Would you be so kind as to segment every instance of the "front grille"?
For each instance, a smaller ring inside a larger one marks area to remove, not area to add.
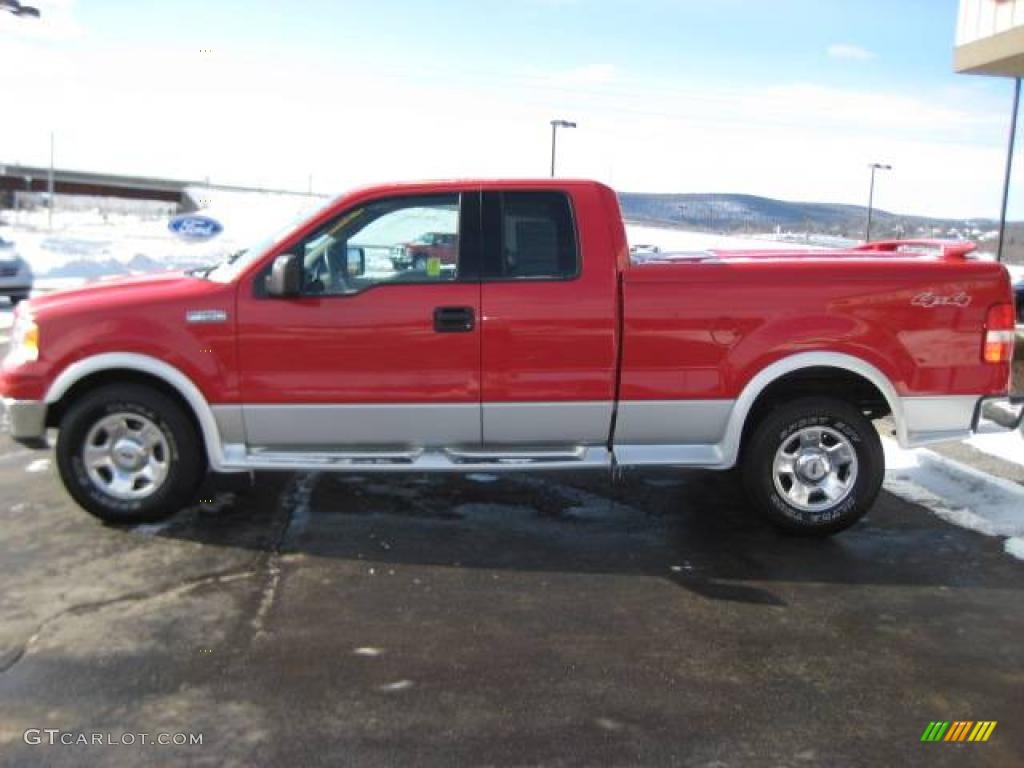
[[[17,267],[0,267],[0,278],[4,278],[11,277],[15,276],[18,272]]]

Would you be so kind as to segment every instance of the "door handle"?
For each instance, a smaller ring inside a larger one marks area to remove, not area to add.
[[[475,326],[475,313],[472,307],[439,307],[434,310],[434,331],[440,333],[462,333],[474,331]]]

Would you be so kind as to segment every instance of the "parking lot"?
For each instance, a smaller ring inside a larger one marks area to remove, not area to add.
[[[658,472],[631,475],[613,489],[604,475],[402,476],[261,475],[217,480],[203,490],[205,502],[162,525],[123,529],[103,527],[72,505],[60,486],[50,454],[30,453],[3,438],[0,447],[0,568],[0,764],[361,765],[1011,765],[1023,756],[1024,570],[995,540],[948,525],[925,510],[886,494],[862,525],[830,541],[782,538],[750,515],[731,474]],[[72,734],[202,733],[202,746],[27,744],[25,730],[49,728]],[[988,743],[920,743],[923,730],[933,720],[995,720],[999,723]]]

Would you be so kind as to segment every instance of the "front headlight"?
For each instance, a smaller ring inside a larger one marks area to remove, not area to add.
[[[16,314],[11,334],[11,341],[6,363],[13,365],[36,361],[39,356],[39,329],[30,314],[20,312]]]

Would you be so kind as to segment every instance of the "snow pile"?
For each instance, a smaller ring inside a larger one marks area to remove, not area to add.
[[[207,242],[190,242],[179,239],[168,230],[170,215],[148,211],[124,212],[94,209],[61,211],[59,203],[53,217],[53,231],[48,228],[48,214],[45,209],[5,211],[2,218],[8,226],[0,228],[3,237],[14,242],[17,252],[28,261],[37,277],[92,279],[105,276],[183,269],[216,263],[296,219],[301,212],[323,205],[323,198],[299,195],[251,193],[189,188],[187,192],[203,214],[217,219],[224,227],[223,234]]]
[[[1004,548],[1006,552],[1017,559],[1024,560],[1024,538],[1017,537],[1008,539],[1005,543]]]
[[[964,442],[978,450],[1008,462],[1024,465],[1024,433],[1020,431],[1007,431],[995,425],[983,422],[978,433]]]
[[[1006,552],[1024,558],[1024,487],[980,471],[926,449],[903,450],[891,439],[883,438],[886,460],[885,488],[898,496],[929,509],[947,522],[990,536],[1007,536]]]

